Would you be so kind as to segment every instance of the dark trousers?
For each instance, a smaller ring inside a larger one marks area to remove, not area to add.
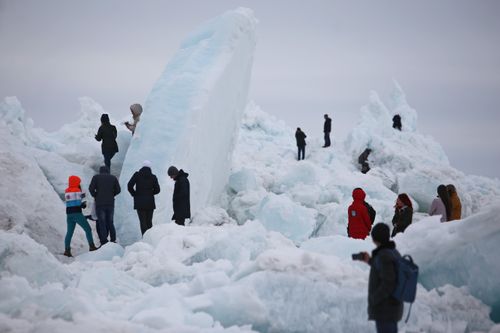
[[[330,132],[325,132],[324,135],[324,139],[325,143],[324,146],[327,147],[331,145],[330,136]]]
[[[114,211],[114,207],[109,205],[105,206],[97,206],[96,211],[98,220],[97,223],[97,230],[101,245],[103,245],[108,242],[108,234],[111,242],[116,242],[116,233],[113,220]]]
[[[117,152],[103,152],[104,162],[105,166],[107,166],[110,171],[111,169],[111,160],[116,153]]]
[[[388,322],[376,321],[376,325],[377,333],[398,333],[397,322]]]
[[[184,227],[185,223],[185,218],[178,218],[180,219],[175,219],[175,223],[179,225],[183,225]]]
[[[151,228],[152,228],[152,224],[153,214],[154,210],[146,210],[138,209],[137,212],[139,218],[141,231],[141,232],[143,236],[145,232]]]
[[[298,146],[298,160],[304,159],[305,157],[305,146]],[[301,152],[302,154],[302,159],[301,156]]]

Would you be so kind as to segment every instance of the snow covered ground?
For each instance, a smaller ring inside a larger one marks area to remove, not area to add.
[[[114,158],[113,174],[120,175],[122,184],[128,180],[126,173],[138,168],[143,159],[151,159],[159,175],[171,163],[186,163],[198,203],[193,210],[192,224],[182,228],[160,217],[142,239],[129,245],[109,243],[94,252],[87,252],[82,230],[77,227],[73,243],[75,260],[62,257],[65,217],[61,196],[69,174],[81,175],[85,188],[102,159],[99,145],[93,138],[104,110],[89,98],[81,99],[81,118],[51,134],[33,126],[16,98],[6,98],[0,105],[0,165],[2,176],[0,197],[0,332],[271,332],[375,332],[374,323],[366,321],[368,266],[351,260],[351,253],[373,250],[372,241],[346,238],[346,214],[353,188],[362,187],[377,212],[376,222],[390,222],[397,191],[411,194],[418,212],[412,225],[395,239],[401,252],[411,254],[421,268],[421,278],[416,301],[408,324],[400,323],[400,332],[500,332],[500,327],[490,319],[491,310],[498,311],[500,296],[500,249],[500,180],[465,175],[452,167],[439,143],[417,131],[417,113],[407,103],[402,89],[396,84],[392,100],[386,104],[372,91],[368,105],[362,109],[360,122],[344,142],[337,140],[332,148],[322,149],[322,133],[307,133],[306,161],[296,161],[294,130],[250,103],[240,115],[248,89],[248,75],[254,40],[255,19],[250,11],[238,9],[209,22],[189,38],[161,78],[167,78],[178,69],[193,74],[159,82],[145,106],[145,115],[164,99],[185,103],[176,139],[156,133],[155,125],[175,126],[160,111],[144,117],[127,153],[131,134],[122,130],[119,135],[120,155]],[[424,214],[440,183],[454,183],[463,202],[464,220],[444,224]],[[226,134],[217,137],[217,150],[195,148],[221,129],[215,120],[227,113]],[[124,187],[117,210],[128,216],[126,229],[139,226]],[[373,150],[370,160],[372,170],[364,176],[359,170],[356,157],[369,145]],[[162,154],[149,156],[140,143],[155,139],[163,141]],[[393,113],[402,114],[403,132],[390,128]],[[167,208],[171,200],[166,190],[157,200]],[[221,163],[209,182],[199,180]],[[162,189],[172,188],[170,179],[160,179]],[[178,152],[177,146],[190,148],[186,156]],[[186,130],[193,136],[192,142],[183,134]],[[239,73],[232,67],[246,64]],[[495,321],[500,320],[499,312],[494,312]],[[239,133],[230,129],[238,124]]]

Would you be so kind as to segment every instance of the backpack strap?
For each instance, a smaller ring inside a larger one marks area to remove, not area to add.
[[[414,302],[410,303],[410,304],[409,310],[405,321],[405,325],[408,321],[410,316],[411,310],[413,303]]]

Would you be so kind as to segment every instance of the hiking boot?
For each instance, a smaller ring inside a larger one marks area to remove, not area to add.
[[[71,250],[72,249],[67,248],[69,249],[65,249],[64,255],[68,257],[72,257]]]
[[[92,243],[90,244],[89,245],[89,251],[96,251],[97,250],[96,246]]]

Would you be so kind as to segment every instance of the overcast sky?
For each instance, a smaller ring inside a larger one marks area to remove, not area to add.
[[[252,8],[259,20],[258,37],[250,96],[263,110],[285,120],[292,128],[301,126],[309,136],[322,136],[322,114],[332,114],[334,138],[342,139],[356,123],[360,108],[367,103],[369,90],[377,90],[384,100],[391,92],[393,78],[398,80],[405,91],[410,105],[417,110],[419,117],[419,132],[431,135],[442,144],[453,166],[467,173],[500,177],[500,1],[321,1],[239,1],[233,0],[201,1],[142,1],[0,0],[0,97],[17,96],[37,125],[51,131],[77,118],[79,110],[78,97],[89,95],[117,118],[129,114],[128,107],[135,102],[143,103],[156,80],[177,49],[182,39],[201,23],[227,10],[242,6]]]

